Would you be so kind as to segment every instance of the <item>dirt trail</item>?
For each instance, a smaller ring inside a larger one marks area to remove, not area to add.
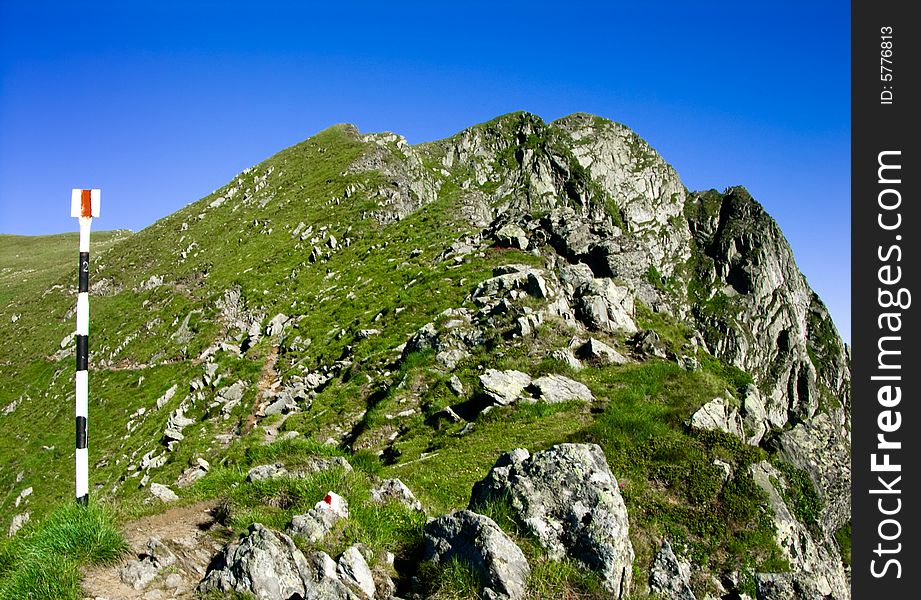
[[[84,570],[83,590],[86,598],[97,600],[158,600],[199,598],[194,589],[203,577],[212,558],[223,546],[230,532],[214,520],[212,513],[217,503],[212,500],[191,505],[167,509],[162,513],[142,518],[123,526],[123,532],[130,549],[129,554],[118,564],[108,567],[95,567]],[[120,575],[123,568],[132,561],[137,561],[146,555],[148,540],[153,537],[158,538],[178,558],[173,565],[160,569],[154,580],[137,590],[123,582]]]

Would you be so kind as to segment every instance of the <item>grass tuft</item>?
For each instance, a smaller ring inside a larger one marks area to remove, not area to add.
[[[113,564],[126,552],[127,546],[117,527],[109,509],[99,504],[92,503],[85,507],[72,504],[59,508],[35,526],[27,526],[23,531],[0,548],[0,600],[26,599],[82,599],[80,566],[88,564]]]

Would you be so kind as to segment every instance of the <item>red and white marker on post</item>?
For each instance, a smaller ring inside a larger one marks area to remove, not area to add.
[[[78,218],[80,235],[79,241],[78,292],[76,318],[76,364],[75,387],[76,441],[75,459],[76,499],[79,504],[86,505],[88,501],[88,460],[87,437],[88,409],[88,344],[89,322],[88,282],[89,278],[89,247],[92,218],[99,216],[100,199],[101,193],[99,189],[88,190],[72,189],[71,216]]]

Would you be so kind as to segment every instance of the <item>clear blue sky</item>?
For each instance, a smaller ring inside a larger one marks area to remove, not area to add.
[[[577,111],[596,113],[631,126],[673,164],[691,190],[744,184],[780,223],[809,282],[826,301],[845,340],[850,338],[850,8],[847,2],[600,2],[595,4],[523,2],[347,2],[310,6],[305,2],[132,2],[0,0],[0,233],[41,234],[75,230],[68,210],[72,187],[102,187],[102,216],[93,227],[141,229],[226,183],[236,173],[336,122],[353,122],[363,131],[395,130],[414,142],[436,139],[509,111],[528,110],[549,120]]]

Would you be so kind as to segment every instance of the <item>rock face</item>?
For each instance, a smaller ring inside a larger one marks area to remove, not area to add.
[[[616,481],[609,468],[600,447],[593,444],[562,444],[532,455],[522,448],[503,454],[484,480],[474,485],[470,505],[473,510],[486,503],[508,500],[516,520],[540,542],[554,559],[570,557],[584,564],[601,576],[607,589],[617,598],[625,597],[630,591],[634,553],[629,537],[629,527],[626,509]]]
[[[743,188],[732,188],[722,195],[711,192],[696,195],[689,206],[689,222],[697,249],[697,276],[706,291],[692,308],[709,347],[720,357],[750,373],[760,385],[768,412],[779,409],[785,420],[806,420],[814,415],[820,403],[820,380],[839,405],[849,406],[850,400],[848,363],[843,346],[830,324],[825,307],[810,289],[796,265],[790,248],[777,225]]]
[[[429,521],[424,530],[424,559],[444,563],[456,559],[470,566],[479,575],[485,598],[497,600],[517,600],[524,597],[530,567],[525,556],[514,542],[489,518],[466,509]]]
[[[767,493],[769,506],[773,515],[777,544],[790,564],[790,573],[763,578],[765,589],[776,590],[766,595],[761,593],[759,584],[759,596],[772,599],[788,597],[850,599],[850,586],[841,560],[834,542],[815,538],[808,528],[797,520],[783,499],[774,482],[783,482],[783,475],[767,462],[762,462],[752,466],[752,474],[756,483]],[[787,587],[803,591],[795,596],[786,596],[784,591]]]

